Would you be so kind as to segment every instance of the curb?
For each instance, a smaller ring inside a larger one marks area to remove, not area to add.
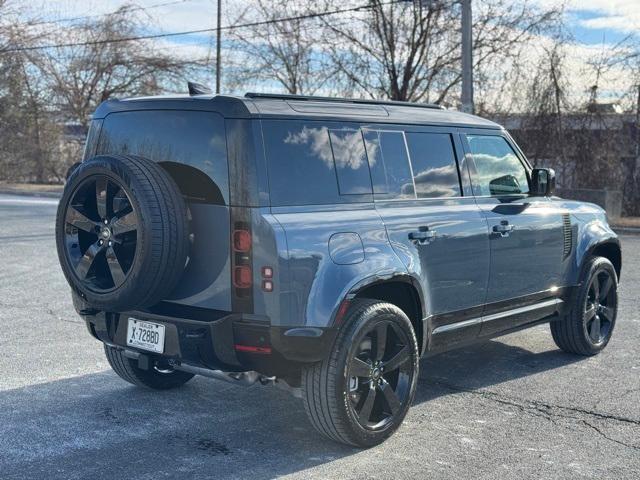
[[[615,225],[611,227],[616,233],[627,234],[631,234],[640,235],[640,227],[619,227]]]
[[[39,197],[46,198],[54,198],[58,199],[62,197],[62,192],[55,192],[33,191],[28,191],[8,189],[0,188],[0,194],[14,195],[21,196]]]

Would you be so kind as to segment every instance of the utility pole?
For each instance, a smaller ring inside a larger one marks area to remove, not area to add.
[[[220,94],[221,74],[221,6],[222,0],[217,0],[217,17],[216,40],[216,88],[215,90],[216,94]]]
[[[473,94],[473,86],[472,33],[472,17],[471,0],[461,0],[461,7],[462,11],[461,20],[462,40],[461,38],[462,82],[462,92],[461,96],[462,110],[467,113],[474,113]]]
[[[640,169],[640,82],[637,86],[637,95],[636,114],[635,118],[636,128],[636,168]]]

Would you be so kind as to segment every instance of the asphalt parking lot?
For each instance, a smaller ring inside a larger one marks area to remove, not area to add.
[[[564,354],[555,347],[546,325],[422,361],[418,395],[403,427],[385,444],[363,452],[326,441],[311,429],[300,401],[273,387],[242,387],[197,377],[180,390],[160,393],[140,390],[119,379],[109,368],[100,344],[91,338],[71,305],[68,287],[58,266],[53,237],[56,200],[0,195],[0,434],[0,478],[118,478],[138,479],[155,478],[336,478],[467,478],[593,478],[640,479],[640,236],[623,236],[623,268],[618,325],[608,348],[598,357],[582,358]]]

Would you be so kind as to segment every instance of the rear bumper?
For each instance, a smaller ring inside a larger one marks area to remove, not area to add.
[[[210,369],[251,370],[270,375],[285,375],[299,368],[299,364],[320,361],[328,355],[335,337],[335,329],[280,327],[272,327],[264,317],[231,313],[222,314],[214,320],[189,319],[138,311],[121,313],[97,312],[79,312],[86,322],[89,332],[96,338],[106,344],[127,349],[151,357],[161,357],[179,362]],[[160,354],[149,352],[127,345],[127,324],[130,317],[164,324],[165,328],[164,352]]]

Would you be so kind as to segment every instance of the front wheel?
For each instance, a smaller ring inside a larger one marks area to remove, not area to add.
[[[588,356],[595,355],[605,348],[611,337],[616,322],[618,301],[617,290],[617,275],[614,267],[608,259],[601,257],[592,257],[586,263],[583,269],[582,282],[570,311],[564,318],[550,324],[552,336],[557,346],[565,352]]]
[[[394,305],[373,300],[357,299],[353,304],[346,318],[344,327],[338,336],[329,358],[305,368],[302,375],[302,386],[305,408],[312,424],[322,434],[335,441],[361,447],[371,447],[384,441],[399,427],[406,415],[415,394],[419,367],[418,347],[412,324],[404,312]]]

